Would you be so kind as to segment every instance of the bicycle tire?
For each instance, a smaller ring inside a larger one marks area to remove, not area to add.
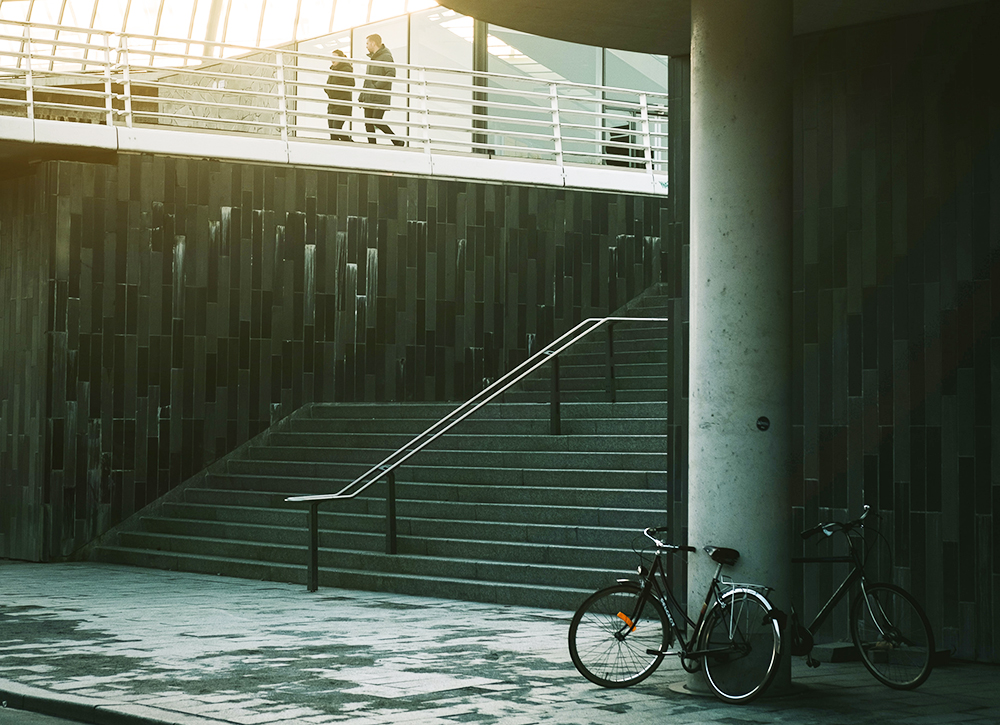
[[[569,630],[569,649],[572,660],[579,672],[590,681],[607,688],[620,688],[637,684],[653,673],[663,660],[663,654],[649,654],[647,650],[664,651],[674,639],[666,613],[658,599],[647,596],[638,622],[633,620],[641,590],[637,584],[622,583],[597,591],[586,599],[573,615]]]
[[[895,585],[887,583],[875,583],[863,587],[852,604],[850,625],[852,638],[863,663],[875,678],[890,688],[904,690],[915,689],[931,675],[934,640],[929,621],[923,610],[910,593]]]
[[[781,656],[781,636],[779,623],[774,615],[775,609],[761,593],[747,589],[736,589],[725,593],[707,615],[699,639],[699,650],[708,651],[702,657],[703,671],[710,687],[718,698],[724,702],[740,704],[750,702],[766,690],[776,675]]]

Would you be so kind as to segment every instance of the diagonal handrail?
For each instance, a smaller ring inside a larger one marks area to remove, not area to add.
[[[604,318],[587,318],[488,386],[423,432],[395,451],[336,493],[294,496],[285,498],[285,502],[316,502],[341,499],[352,499],[394,470],[449,430],[495,399],[560,353],[605,324],[612,322],[666,322],[669,318],[650,318],[609,316]]]
[[[386,496],[386,554],[396,554],[395,493],[395,470],[446,432],[501,395],[528,375],[550,361],[554,362],[552,399],[554,432],[558,433],[558,355],[603,325],[618,322],[668,322],[669,318],[608,316],[604,318],[589,318],[581,322],[478,393],[420,434],[401,447],[336,493],[294,496],[286,497],[285,502],[308,503],[309,555],[307,570],[307,590],[311,592],[318,590],[319,562],[319,541],[318,508],[325,501],[353,499],[376,482],[385,479],[388,485]],[[613,387],[613,374],[610,370],[612,351],[609,334],[609,382]]]

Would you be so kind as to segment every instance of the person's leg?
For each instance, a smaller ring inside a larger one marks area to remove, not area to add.
[[[345,122],[346,121],[342,120],[331,120],[330,125],[331,129],[341,130]],[[333,140],[350,142],[352,140],[349,136],[342,134],[330,136]]]
[[[379,109],[372,107],[364,107],[364,115],[367,120],[381,119],[382,113]],[[368,142],[372,144],[378,143],[377,142],[374,135],[375,134],[376,124],[366,122],[365,127],[366,131],[368,134]]]
[[[392,129],[386,124],[377,124],[374,126],[388,136],[393,136],[395,135]],[[376,119],[381,120],[388,109],[385,106],[378,109]],[[398,146],[402,146],[404,141],[394,138],[392,140],[393,145]]]

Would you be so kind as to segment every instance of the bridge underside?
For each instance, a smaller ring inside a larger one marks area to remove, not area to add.
[[[157,154],[250,163],[285,164],[304,167],[366,171],[376,169],[381,173],[449,179],[457,179],[665,195],[667,178],[607,167],[581,164],[560,166],[540,161],[417,149],[399,149],[385,145],[331,143],[317,140],[301,140],[228,134],[192,129],[130,128],[38,119],[0,118],[0,162],[19,163],[40,159],[113,160],[117,154]]]

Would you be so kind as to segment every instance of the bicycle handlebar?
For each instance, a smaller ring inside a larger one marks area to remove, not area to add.
[[[694,546],[668,544],[657,538],[657,534],[668,532],[668,527],[647,527],[643,532],[646,537],[653,541],[658,548],[683,551],[688,552],[694,552],[697,550]]]
[[[871,511],[870,506],[866,504],[862,515],[858,518],[849,522],[830,522],[818,524],[812,528],[802,531],[800,535],[802,539],[808,539],[822,531],[827,537],[837,532],[847,532],[862,524]]]

